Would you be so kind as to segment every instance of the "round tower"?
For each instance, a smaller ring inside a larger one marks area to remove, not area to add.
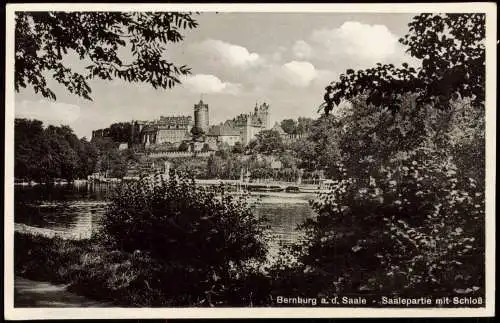
[[[201,130],[206,133],[208,130],[209,126],[209,122],[208,105],[203,102],[201,99],[199,103],[194,105],[194,127],[195,127]]]

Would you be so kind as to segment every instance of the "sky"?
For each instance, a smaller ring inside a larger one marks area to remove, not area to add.
[[[92,130],[108,127],[111,123],[135,120],[155,120],[162,116],[193,115],[193,105],[202,98],[209,106],[210,124],[218,124],[239,114],[252,111],[255,104],[269,103],[272,123],[288,118],[317,117],[317,108],[322,102],[325,87],[347,69],[361,69],[373,66],[378,62],[399,65],[404,62],[416,65],[415,61],[405,53],[405,49],[397,40],[407,33],[408,24],[415,14],[379,14],[369,13],[357,14],[335,13],[202,13],[196,17],[199,24],[198,28],[184,32],[184,42],[168,47],[168,57],[178,65],[185,64],[192,68],[192,75],[182,79],[183,83],[172,89],[155,89],[148,84],[130,83],[120,80],[107,81],[95,80],[90,81],[92,102],[71,94],[54,81],[49,80],[48,84],[58,97],[56,101],[44,98],[30,88],[22,89],[15,95],[15,111],[16,117],[41,119],[46,124],[71,126],[78,136],[90,139]],[[64,60],[77,70],[85,64],[75,56],[69,56]]]

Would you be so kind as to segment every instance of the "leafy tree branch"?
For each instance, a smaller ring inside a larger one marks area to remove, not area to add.
[[[191,13],[169,12],[16,12],[15,71],[15,91],[31,86],[35,92],[55,100],[56,96],[47,83],[47,74],[63,86],[70,92],[91,101],[91,90],[88,81],[95,78],[106,80],[120,79],[130,82],[148,83],[155,88],[171,88],[180,82],[179,76],[190,74],[190,68],[184,65],[178,66],[166,59],[167,44],[181,42],[184,38],[182,31],[196,28],[198,24]],[[65,55],[75,53],[79,59],[90,62],[83,73],[74,72],[64,60]],[[132,55],[129,62],[125,62],[124,49]]]

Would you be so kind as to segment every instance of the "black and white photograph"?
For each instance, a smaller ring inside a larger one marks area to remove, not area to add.
[[[5,139],[5,306],[7,318],[126,318],[478,316],[494,316],[495,264],[496,60],[496,3],[433,4],[323,5],[138,4],[7,4]]]

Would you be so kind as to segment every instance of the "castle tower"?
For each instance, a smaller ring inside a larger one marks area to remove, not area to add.
[[[203,102],[201,99],[199,103],[194,105],[194,126],[199,129],[206,133],[208,130],[209,126],[209,122],[208,105]]]
[[[264,104],[261,104],[258,110],[258,114],[260,119],[262,120],[264,128],[267,129],[271,129],[270,117],[269,110],[269,105],[266,103],[262,103]]]

